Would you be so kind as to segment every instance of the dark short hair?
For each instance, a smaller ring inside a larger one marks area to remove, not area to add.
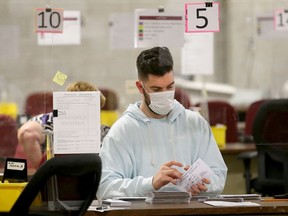
[[[145,80],[147,79],[149,74],[155,75],[158,76],[162,76],[174,69],[173,68],[173,59],[171,54],[168,48],[166,47],[155,47],[150,49],[142,51],[139,55],[136,62],[138,71],[138,79],[141,80]]]

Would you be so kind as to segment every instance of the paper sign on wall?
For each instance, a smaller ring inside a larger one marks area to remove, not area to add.
[[[186,22],[185,31],[188,32],[219,32],[220,30],[219,17],[219,2],[204,2],[200,3],[189,3],[185,4]]]
[[[112,49],[134,49],[134,13],[132,12],[126,13],[114,13],[110,15],[109,28],[109,48]]]
[[[153,46],[165,46],[169,45],[169,47],[182,47],[184,43],[184,18],[183,11],[179,10],[171,10],[145,9],[136,9],[135,12],[135,48],[145,48]]]
[[[38,8],[37,10],[36,8],[35,21],[35,26],[36,32],[42,33],[46,32],[47,33],[62,33],[63,29],[63,9],[49,8]]]
[[[274,27],[275,31],[288,31],[288,10],[280,9],[278,10],[276,10],[274,16]]]
[[[213,33],[199,33],[195,34],[186,34],[185,41],[185,46],[182,48],[181,57],[182,62],[181,67],[181,73],[184,75],[210,75],[214,73],[214,37]]]
[[[37,37],[39,46],[40,45],[79,45],[81,42],[81,16],[80,11],[64,11],[63,14],[63,33],[61,34],[45,33],[38,33]]]

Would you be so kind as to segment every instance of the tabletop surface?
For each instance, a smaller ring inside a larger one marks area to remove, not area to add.
[[[225,147],[220,149],[220,150],[222,154],[237,154],[250,151],[256,151],[256,145],[253,143],[227,143]]]
[[[265,214],[269,215],[280,214],[284,214],[288,215],[288,202],[279,200],[280,201],[265,202],[258,200],[252,200],[252,202],[260,203],[260,206],[231,207],[216,207],[212,206],[196,201],[192,201],[188,204],[150,204],[143,202],[132,202],[131,207],[127,207],[122,209],[107,211],[103,212],[89,211],[84,216],[102,215],[113,216],[124,215],[126,216],[139,215],[194,215],[250,215],[257,214],[261,215]]]
[[[260,204],[260,206],[249,206],[227,207],[216,207],[212,206],[196,201],[192,201],[188,204],[150,204],[143,201],[132,201],[132,205],[129,207],[122,207],[108,211],[103,212],[95,211],[87,211],[84,216],[136,216],[152,215],[163,216],[168,215],[172,216],[189,215],[288,215],[288,200],[280,200],[275,201],[247,200],[253,202]],[[36,209],[32,208],[30,213],[42,213],[46,211],[41,207]],[[0,212],[0,216],[8,215],[8,213]],[[67,215],[74,215],[73,212],[67,212]]]

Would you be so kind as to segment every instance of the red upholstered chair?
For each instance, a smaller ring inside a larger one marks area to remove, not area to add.
[[[104,96],[106,97],[106,101],[104,107],[103,106],[102,110],[117,110],[119,107],[119,101],[117,93],[113,90],[108,88],[99,88],[99,89]]]
[[[226,125],[227,128],[226,133],[226,143],[231,143],[238,142],[238,130],[237,126],[238,120],[238,115],[236,111],[233,106],[229,103],[225,101],[220,101],[216,100],[214,101],[208,101],[209,119],[210,124],[211,126],[215,126],[217,124],[222,124]],[[200,106],[199,102],[196,106]]]
[[[36,92],[27,96],[25,104],[25,113],[29,118],[36,115],[43,113],[45,113],[52,112],[53,108],[53,93],[51,92]]]
[[[9,116],[8,115],[0,114],[0,167],[4,167],[6,158],[10,157],[14,157],[15,155],[18,142],[17,135],[17,131],[18,129],[16,120]]]
[[[175,99],[179,102],[187,109],[189,109],[192,105],[189,95],[186,91],[181,88],[177,87],[175,89]]]
[[[265,101],[263,98],[262,100],[258,100],[250,104],[246,113],[245,122],[244,137],[244,141],[247,142],[253,142],[252,130],[255,116],[259,109],[259,108]]]

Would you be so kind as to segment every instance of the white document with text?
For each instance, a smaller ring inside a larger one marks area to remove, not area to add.
[[[181,189],[185,191],[189,191],[192,186],[200,182],[201,182],[202,178],[208,178],[208,180],[213,173],[213,172],[207,164],[199,158],[196,162],[193,163],[190,167],[182,176],[181,181],[180,179],[177,183],[177,186]]]
[[[53,92],[53,122],[54,126],[53,130],[54,134],[53,141],[54,141],[53,148],[54,154],[100,153],[100,138],[101,134],[100,125],[100,95],[99,91],[80,91],[78,92]]]

